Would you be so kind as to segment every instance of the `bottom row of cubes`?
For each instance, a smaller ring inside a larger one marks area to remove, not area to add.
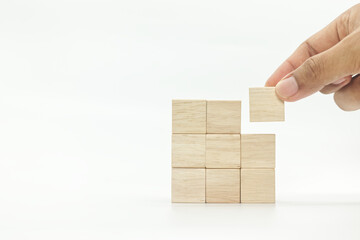
[[[216,169],[194,168],[172,168],[172,202],[187,203],[202,203],[206,202],[211,203],[275,203],[275,169]]]

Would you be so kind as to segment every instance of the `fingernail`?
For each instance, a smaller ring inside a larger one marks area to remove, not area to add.
[[[285,99],[290,97],[296,94],[297,93],[299,88],[297,83],[295,77],[292,76],[290,77],[280,81],[276,86],[276,91],[279,96]]]
[[[346,82],[346,78],[342,78],[334,82],[332,83],[334,84],[340,84],[344,82],[345,80]]]

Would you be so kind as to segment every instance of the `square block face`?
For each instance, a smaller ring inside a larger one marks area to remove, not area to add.
[[[241,168],[275,168],[275,134],[241,134]]]
[[[240,169],[206,169],[206,202],[211,203],[240,203]]]
[[[206,133],[206,100],[172,100],[172,129],[173,133]]]
[[[206,134],[172,134],[172,167],[195,167],[201,168],[201,167],[205,168],[205,152]]]
[[[206,168],[240,168],[240,134],[206,134]]]
[[[249,88],[250,114],[250,122],[263,122],[284,121],[285,119],[284,102],[277,97],[274,87],[265,87],[261,88]]]
[[[205,203],[205,169],[196,169],[176,168],[172,168],[172,202],[187,203]]]
[[[241,169],[241,203],[275,203],[275,169]]]
[[[241,129],[241,101],[207,101],[207,133],[240,133]]]

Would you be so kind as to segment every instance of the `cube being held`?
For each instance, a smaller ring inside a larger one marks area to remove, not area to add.
[[[274,87],[263,87],[261,88],[250,88],[249,91],[250,113],[250,122],[265,122],[284,121],[285,117],[284,102],[277,97]]]

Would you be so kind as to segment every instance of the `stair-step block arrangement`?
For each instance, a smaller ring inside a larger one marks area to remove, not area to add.
[[[275,134],[241,134],[241,101],[172,100],[172,202],[179,203],[275,203]],[[253,120],[270,121],[284,121],[284,104],[276,96],[274,87],[250,89],[250,116],[253,116]]]

